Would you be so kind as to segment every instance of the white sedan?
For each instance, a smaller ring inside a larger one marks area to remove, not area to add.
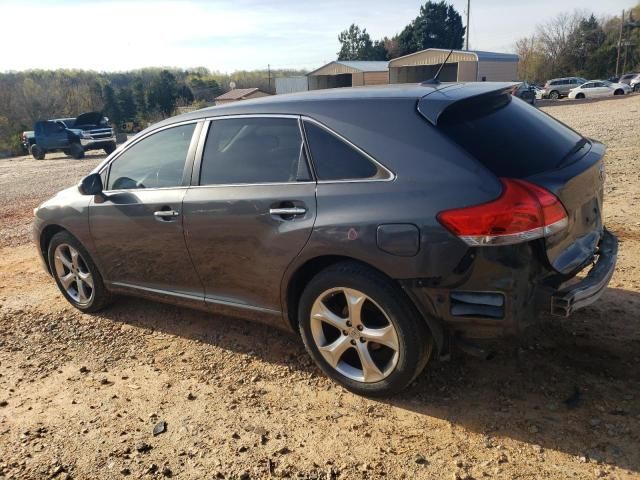
[[[603,80],[592,80],[594,81],[589,81],[575,88],[571,89],[567,98],[574,99],[593,98],[617,95],[623,95],[631,92],[632,88],[628,85],[620,83],[614,83]]]

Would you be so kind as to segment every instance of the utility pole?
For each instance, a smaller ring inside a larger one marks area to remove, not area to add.
[[[624,22],[625,12],[623,8],[622,13],[620,27],[618,44],[617,53],[616,67],[615,76],[617,77],[618,75],[620,58],[620,54],[622,39],[623,28]]]
[[[271,79],[270,68],[270,64],[268,64],[268,85],[269,93],[271,93]]]
[[[470,26],[469,22],[470,16],[470,0],[467,0],[466,24],[466,31],[465,40],[466,46],[465,48],[468,52],[469,48],[469,38]]]

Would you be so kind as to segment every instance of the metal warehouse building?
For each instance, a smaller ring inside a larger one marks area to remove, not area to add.
[[[308,82],[308,89],[313,90],[342,87],[386,84],[389,83],[389,70],[387,61],[333,61],[314,71],[307,74]]]
[[[440,74],[439,79],[443,81],[512,81],[517,79],[517,70],[519,59],[517,55],[513,54],[479,51],[468,51],[454,50]],[[433,78],[441,63],[445,61],[450,50],[431,48],[388,61],[390,83],[416,83]]]

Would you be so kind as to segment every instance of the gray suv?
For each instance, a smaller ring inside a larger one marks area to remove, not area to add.
[[[147,129],[118,149],[79,184],[46,201],[35,210],[34,239],[46,268],[69,303],[87,313],[106,307],[116,294],[136,295],[206,310],[218,316],[247,318],[299,333],[310,355],[327,375],[355,393],[386,396],[407,387],[434,355],[446,356],[454,346],[502,336],[515,336],[545,313],[564,317],[596,300],[605,289],[614,270],[618,241],[602,225],[604,146],[582,136],[510,94],[513,84],[484,82],[467,84],[413,85],[336,89],[279,96],[200,110],[169,119]]]
[[[579,86],[586,82],[586,79],[579,77],[566,77],[564,78],[560,78],[548,80],[544,86],[542,94],[543,98],[556,99],[567,96],[570,90]]]

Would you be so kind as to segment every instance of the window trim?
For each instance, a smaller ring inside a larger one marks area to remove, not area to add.
[[[122,155],[140,142],[155,134],[168,129],[190,124],[195,124],[191,140],[186,156],[182,179],[179,185],[168,187],[157,187],[133,189],[116,189],[112,190],[104,189],[102,193],[135,192],[165,190],[183,188],[188,188],[194,165],[194,157],[196,152],[196,148],[202,132],[202,127],[205,122],[201,119],[197,119],[173,123],[157,128],[146,133],[138,138],[133,138],[130,143],[125,143],[122,150],[116,153],[112,158],[108,158],[104,164],[98,166],[95,172],[101,174],[106,170],[107,183],[103,187],[107,187],[109,183],[111,165]]]

